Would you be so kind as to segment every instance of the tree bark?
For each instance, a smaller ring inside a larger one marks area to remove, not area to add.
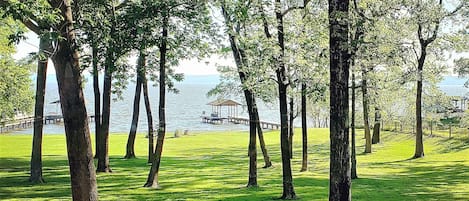
[[[74,201],[91,201],[98,200],[97,186],[92,153],[90,135],[88,124],[88,119],[82,87],[82,83],[81,70],[79,64],[79,54],[76,46],[76,42],[73,24],[74,22],[71,8],[70,1],[52,1],[51,4],[56,5],[60,10],[63,17],[63,22],[57,27],[61,27],[60,34],[64,39],[58,40],[55,54],[52,57],[55,67],[64,122],[66,136],[67,148],[71,181],[72,197]]]
[[[142,59],[144,59],[142,50],[141,52],[140,50],[140,55],[139,55],[137,67],[136,71],[137,77],[135,93],[134,100],[132,121],[126,148],[126,154],[124,158],[128,159],[136,157],[134,147],[136,135],[138,124],[139,115],[140,107],[140,99],[142,91],[142,74],[143,68],[142,63]]]
[[[306,109],[307,105],[306,94],[306,87],[307,87],[305,83],[304,82],[301,86],[301,110],[302,130],[302,167],[300,171],[303,172],[303,171],[307,171],[308,157],[308,151],[307,153],[308,147],[307,120],[307,113]]]
[[[352,90],[351,105],[352,103],[351,120],[351,168],[351,179],[356,179],[358,178],[357,174],[357,170],[356,151],[356,145],[355,138],[356,140],[355,123],[355,114],[356,116],[355,109],[356,108],[355,101],[356,103],[355,92],[356,88],[355,83],[355,75],[356,74],[352,73],[352,82],[351,80],[352,87],[351,85]]]
[[[34,125],[33,138],[31,159],[30,168],[30,174],[29,181],[33,183],[44,183],[43,175],[42,162],[42,141],[43,137],[44,109],[44,99],[45,93],[47,72],[48,62],[48,56],[43,59],[39,58],[37,68],[36,88],[35,105]],[[50,50],[50,43],[48,39],[40,37],[39,46],[39,54],[44,54],[45,50]],[[41,58],[47,55],[40,55]]]
[[[257,108],[256,108],[254,113],[256,116],[257,128],[257,132],[259,140],[261,150],[262,150],[264,161],[265,164],[264,164],[263,168],[268,168],[272,166],[271,160],[266,147],[264,138],[262,128],[260,124],[259,116],[258,113]],[[254,106],[256,107],[258,106]]]
[[[93,59],[92,57],[93,75],[93,82],[94,98],[94,102],[95,124],[95,150],[96,148],[95,158],[98,158],[99,154],[100,143],[99,143],[101,128],[101,97],[99,85],[99,80],[98,59],[98,52],[97,45],[94,41],[93,44],[92,49],[92,53]],[[94,40],[94,38],[91,39]]]
[[[421,55],[418,60],[418,71],[416,99],[416,144],[414,158],[419,158],[424,156],[423,140],[422,119],[422,113],[421,109],[422,103],[422,94],[423,68],[426,56],[426,45],[421,43]]]
[[[288,134],[289,146],[290,157],[292,160],[293,156],[293,144],[294,126],[293,124],[295,116],[294,113],[294,99],[291,97],[290,96],[289,103],[289,136]]]
[[[154,133],[153,118],[151,109],[150,104],[150,102],[148,94],[148,82],[146,76],[146,67],[145,70],[142,72],[143,76],[143,90],[145,106],[147,116],[148,134],[149,139],[148,148],[148,163],[152,163],[154,156]]]
[[[253,98],[252,92],[251,94],[249,90],[244,90],[245,96],[247,103],[250,122],[249,125],[250,129],[249,142],[248,150],[249,156],[249,175],[247,187],[256,187],[258,186],[257,181],[257,158],[256,141],[257,135],[256,137],[257,124],[255,120],[253,105],[252,101],[254,97]]]
[[[166,7],[162,11],[163,18],[162,31],[162,37],[160,48],[160,67],[159,71],[160,75],[159,80],[159,124],[157,142],[155,150],[151,168],[148,176],[147,181],[144,185],[144,187],[151,187],[158,188],[158,175],[162,153],[165,134],[166,125],[165,116],[165,103],[166,81],[166,63],[167,43],[169,20],[169,12]]]
[[[362,68],[362,81],[361,85],[362,91],[363,111],[364,125],[365,141],[366,141],[365,145],[365,149],[364,153],[370,153],[372,152],[371,147],[371,136],[369,122],[369,103],[368,94],[367,75],[367,70],[366,68]]]
[[[102,119],[101,130],[99,140],[99,150],[98,161],[97,172],[112,172],[109,165],[109,156],[108,152],[109,144],[108,140],[109,136],[110,111],[111,97],[112,73],[111,71],[114,67],[113,55],[112,50],[108,50],[106,58],[106,62],[104,79],[103,92]]]
[[[330,142],[330,172],[329,201],[344,201],[351,200],[351,176],[350,161],[348,117],[349,113],[349,99],[348,89],[350,57],[349,50],[349,19],[348,15],[349,9],[349,1],[339,0],[329,0],[329,21],[330,37],[329,41],[330,49]]]
[[[380,108],[377,106],[375,106],[375,117],[373,129],[372,142],[372,144],[375,144],[380,143],[380,137],[381,121],[381,117]]]

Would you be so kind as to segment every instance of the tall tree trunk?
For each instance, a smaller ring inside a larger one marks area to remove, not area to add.
[[[53,1],[53,5],[58,5],[63,17],[62,24],[56,27],[61,27],[60,34],[64,39],[58,41],[55,53],[52,57],[56,72],[60,98],[66,136],[68,158],[71,181],[72,199],[78,201],[86,200],[91,201],[98,200],[97,186],[92,153],[90,135],[88,124],[88,119],[82,87],[81,69],[79,65],[79,54],[76,46],[76,42],[73,24],[74,24],[70,2],[71,1]]]
[[[365,139],[366,143],[365,144],[365,149],[364,153],[371,153],[371,136],[369,122],[369,101],[368,96],[367,73],[367,69],[363,67],[362,70],[362,81],[361,85],[362,91],[363,111]]]
[[[287,92],[287,85],[286,83],[288,79],[286,76],[286,70],[284,61],[285,53],[284,35],[283,20],[283,16],[281,10],[281,0],[275,0],[275,12],[277,24],[277,34],[278,44],[281,50],[280,57],[277,61],[277,68],[276,73],[278,85],[279,103],[280,118],[281,126],[280,137],[282,162],[283,178],[283,191],[281,199],[296,199],[296,194],[294,190],[292,174],[291,165],[291,156],[289,138],[289,134]]]
[[[422,113],[421,109],[422,103],[422,90],[423,72],[423,68],[426,56],[426,45],[422,44],[421,45],[421,55],[419,59],[418,60],[418,72],[416,102],[416,144],[414,158],[419,158],[424,156],[423,140],[422,119]]]
[[[144,69],[143,68],[142,74],[143,82],[142,80],[143,90],[144,100],[147,117],[148,135],[149,140],[148,147],[148,163],[152,163],[154,156],[154,133],[153,118],[151,109],[150,100],[148,94],[148,82],[146,76],[146,56],[145,54],[142,60]]]
[[[143,68],[142,59],[144,59],[142,55],[143,53],[141,50],[139,55],[137,67],[136,71],[137,77],[135,93],[134,100],[132,121],[126,148],[126,154],[124,158],[128,159],[136,157],[134,147],[136,135],[138,124],[139,115],[140,107],[140,100],[142,88],[142,74]]]
[[[99,150],[98,161],[97,172],[112,172],[109,165],[109,156],[108,152],[109,144],[108,140],[109,136],[110,111],[111,97],[112,74],[112,70],[114,67],[113,54],[109,51],[113,51],[109,49],[106,58],[106,62],[104,80],[103,92],[102,119],[101,130],[99,140]]]
[[[158,131],[157,142],[155,150],[151,168],[148,176],[147,181],[144,185],[144,187],[151,187],[158,188],[158,175],[162,153],[165,134],[166,125],[165,116],[165,109],[166,75],[166,63],[167,43],[169,20],[169,12],[166,7],[162,11],[163,18],[162,31],[162,38],[160,47],[160,51],[159,88],[159,126]]]
[[[301,110],[302,130],[302,167],[300,171],[303,172],[303,171],[307,171],[308,157],[308,153],[307,151],[308,147],[307,120],[307,113],[306,109],[307,105],[306,92],[306,85],[304,82],[301,86]]]
[[[112,78],[115,67],[116,53],[114,49],[115,43],[114,41],[116,29],[116,24],[114,3],[111,3],[110,13],[111,17],[110,40],[106,51],[105,66],[104,82],[103,87],[103,94],[102,117],[100,137],[99,142],[100,148],[98,157],[98,161],[97,172],[112,172],[109,162],[109,155],[108,151],[109,147],[109,132],[110,120],[111,98]]]
[[[273,58],[276,60],[277,64],[276,74],[278,87],[279,97],[279,108],[281,128],[280,133],[281,154],[282,158],[283,191],[281,199],[296,199],[296,194],[294,190],[291,166],[291,162],[289,150],[288,133],[288,116],[287,109],[288,111],[287,98],[287,84],[284,83],[287,81],[286,74],[286,70],[284,62],[284,55],[285,47],[284,42],[283,19],[281,8],[281,0],[275,0],[275,13],[277,21],[277,28],[278,34],[277,36],[278,44],[281,50],[280,58]],[[273,36],[270,34],[268,22],[262,5],[261,4],[259,8],[261,14],[265,36],[270,40]]]
[[[349,1],[339,0],[329,0],[329,23],[330,37],[329,41],[330,49],[330,142],[330,176],[329,201],[344,201],[351,200],[351,176],[350,161],[348,116],[349,114],[349,97],[348,90],[350,55],[349,50],[350,46],[349,39]]]
[[[95,124],[95,150],[96,148],[95,158],[98,158],[100,150],[99,149],[100,147],[99,142],[101,130],[101,97],[99,85],[99,80],[98,59],[98,53],[97,44],[93,43],[92,51],[93,61],[92,59],[93,73],[93,82],[94,98],[94,102]]]
[[[257,135],[256,137],[257,124],[255,120],[254,110],[253,107],[253,103],[252,101],[254,98],[250,90],[244,90],[245,95],[249,112],[249,121],[250,119],[249,125],[250,129],[249,142],[248,150],[249,156],[249,175],[247,187],[256,187],[258,186],[257,181],[257,158],[256,141]]]
[[[372,142],[372,144],[375,144],[380,143],[380,138],[381,120],[381,115],[380,108],[377,106],[375,106],[375,117],[373,129]]]
[[[355,123],[355,114],[356,116],[355,109],[356,108],[355,101],[356,101],[355,94],[356,87],[355,84],[355,75],[356,74],[352,73],[352,82],[351,80],[352,87],[351,85],[352,90],[351,105],[352,103],[351,122],[351,170],[351,179],[356,179],[358,178],[357,174],[357,170],[356,151],[356,145],[355,138],[356,140]]]
[[[257,161],[256,138],[256,131],[259,132],[260,139],[263,142],[263,137],[262,132],[259,128],[259,118],[257,113],[257,109],[255,103],[255,98],[251,90],[244,85],[246,80],[246,75],[243,70],[243,67],[248,66],[247,61],[242,49],[238,46],[234,33],[233,22],[231,21],[225,8],[224,2],[221,6],[222,12],[226,25],[228,29],[228,36],[233,55],[238,70],[238,74],[242,85],[245,98],[248,109],[249,121],[249,145],[248,147],[249,165],[248,182],[247,187],[257,187]]]
[[[293,142],[294,130],[294,126],[293,124],[295,116],[294,113],[294,99],[291,97],[290,96],[289,103],[289,136],[288,134],[289,145],[290,157],[292,160],[293,156]]]
[[[43,137],[44,109],[44,99],[45,93],[47,72],[48,62],[48,58],[44,52],[50,48],[50,40],[41,37],[39,44],[39,53],[41,57],[46,57],[43,59],[39,58],[37,68],[36,89],[35,104],[34,127],[31,159],[30,168],[30,174],[29,181],[35,183],[44,183],[42,167],[42,141]]]

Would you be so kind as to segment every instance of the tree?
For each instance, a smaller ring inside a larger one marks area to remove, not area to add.
[[[132,117],[132,121],[128,139],[126,149],[126,155],[123,157],[127,159],[134,158],[135,158],[135,154],[134,147],[135,141],[138,122],[139,113],[140,109],[140,99],[142,91],[142,86],[143,78],[142,74],[144,69],[145,61],[145,56],[143,50],[139,52],[139,56],[137,61],[136,76],[137,76],[135,93]]]
[[[43,183],[44,181],[42,174],[42,139],[43,131],[44,115],[43,117],[44,109],[44,100],[45,92],[48,61],[49,56],[47,52],[51,53],[51,44],[48,38],[41,37],[39,44],[39,55],[37,67],[36,86],[35,106],[34,121],[33,140],[30,171],[31,173],[29,181],[35,183]]]
[[[330,135],[331,142],[330,153],[330,177],[329,200],[333,201],[338,200],[342,201],[347,200],[351,200],[351,184],[349,138],[349,130],[348,119],[349,105],[348,89],[350,57],[349,48],[350,45],[349,40],[349,1],[337,0],[329,0],[329,14],[330,36],[330,71],[331,75],[330,80]]]
[[[6,8],[15,19],[30,21],[34,19],[47,21],[51,28],[57,27],[60,29],[53,29],[63,39],[59,40],[56,38],[56,46],[54,54],[51,57],[55,67],[59,89],[60,100],[63,113],[71,180],[72,196],[73,200],[98,200],[96,177],[94,169],[87,115],[84,99],[83,92],[81,88],[82,83],[81,70],[79,63],[79,56],[75,33],[73,13],[79,11],[78,3],[73,5],[68,1],[55,1],[44,2],[42,1],[37,4],[30,2],[14,2],[2,0],[0,6]],[[35,10],[35,6],[40,6],[44,8],[48,8],[44,15],[40,12],[29,12]],[[59,11],[51,13],[58,16],[51,20],[45,16],[52,10]],[[36,27],[36,22],[29,26]],[[75,12],[71,12],[73,7]]]
[[[351,179],[356,179],[358,178],[357,171],[356,150],[356,142],[355,121],[355,100],[356,102],[355,94],[356,88],[355,79],[355,75],[352,71],[351,86],[351,93],[352,91],[351,98],[351,106],[352,110],[351,115],[351,124],[350,128],[351,132]]]
[[[159,116],[158,135],[152,163],[147,180],[143,187],[158,187],[158,176],[166,130],[166,114],[165,105],[166,87],[168,84],[168,89],[173,89],[174,86],[169,78],[172,74],[174,80],[181,80],[182,76],[174,73],[170,67],[177,64],[181,58],[196,57],[201,57],[206,55],[211,49],[205,36],[210,34],[217,36],[211,27],[212,25],[208,12],[207,2],[203,1],[183,1],[183,2],[168,0],[163,1],[154,1],[149,9],[156,9],[160,11],[156,19],[160,25],[158,49],[159,55],[158,61],[159,79],[159,104],[158,108]]]
[[[455,61],[455,71],[460,77],[469,76],[469,58],[461,58]],[[465,84],[466,87],[469,87],[469,79],[468,80]]]
[[[32,105],[30,85],[33,85],[28,77],[30,73],[26,66],[13,63],[12,54],[15,50],[9,38],[17,32],[22,32],[26,29],[18,23],[9,18],[0,19],[0,44],[4,49],[0,50],[0,55],[2,66],[5,70],[1,74],[2,80],[0,88],[1,100],[0,114],[1,119],[11,118],[16,113],[29,112],[29,107]],[[30,167],[30,176],[29,181],[33,183],[43,183],[42,154],[42,138],[43,116],[45,85],[48,58],[47,53],[49,41],[45,38],[41,38],[39,46],[38,60],[36,82],[35,111],[34,117],[35,117],[34,125],[32,149]]]
[[[31,107],[33,104],[33,93],[30,88],[32,84],[30,77],[31,72],[29,66],[21,63],[16,63],[12,57],[16,50],[13,43],[11,43],[10,39],[12,35],[17,34],[18,31],[21,32],[25,29],[21,25],[9,18],[0,18],[0,66],[2,66],[2,70],[0,72],[0,119],[7,120],[15,117],[16,114],[27,113],[31,112]],[[2,14],[1,10],[0,14]]]
[[[443,0],[439,0],[438,2],[431,1],[415,2],[411,1],[406,3],[406,10],[409,15],[409,22],[412,22],[414,35],[416,32],[417,38],[417,44],[412,43],[412,47],[416,57],[417,76],[416,87],[416,100],[415,105],[416,109],[415,113],[416,123],[416,142],[414,158],[419,158],[424,156],[422,119],[422,95],[424,78],[423,73],[424,68],[427,57],[432,48],[432,44],[437,40],[442,31],[440,26],[442,22],[448,18],[453,17],[458,14],[461,9],[466,7],[467,1],[459,1],[455,8],[449,10],[444,7]]]

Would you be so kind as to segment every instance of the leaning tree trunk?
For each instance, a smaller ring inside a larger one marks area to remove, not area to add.
[[[166,76],[166,64],[167,42],[169,21],[169,17],[166,12],[166,16],[163,16],[162,33],[160,49],[160,60],[159,71],[160,75],[159,84],[159,126],[158,131],[157,142],[154,154],[151,168],[146,182],[143,187],[151,187],[158,188],[158,175],[162,153],[165,134],[166,125],[165,114],[165,108]]]
[[[372,144],[375,144],[380,143],[380,138],[381,120],[381,115],[380,110],[378,106],[375,106],[375,117],[373,129],[372,142]]]
[[[244,90],[245,97],[246,99],[249,112],[249,121],[250,119],[249,125],[250,129],[249,140],[248,152],[249,156],[249,174],[247,187],[256,187],[258,186],[257,181],[257,160],[256,139],[256,134],[257,124],[255,120],[255,118],[252,99],[254,98],[250,90]]]
[[[348,117],[349,113],[349,97],[348,90],[350,57],[349,50],[349,19],[348,15],[349,5],[349,1],[339,0],[329,0],[329,23],[330,37],[329,41],[330,49],[330,142],[330,168],[329,201],[344,201],[351,200],[351,182],[350,161]]]
[[[290,157],[292,160],[293,156],[293,142],[294,130],[294,126],[293,124],[295,116],[294,113],[294,100],[291,96],[290,98],[289,103],[289,136],[288,134],[289,145]]]
[[[355,138],[356,140],[355,123],[355,114],[356,116],[355,109],[355,92],[356,88],[355,83],[355,75],[356,74],[352,73],[352,82],[351,80],[352,87],[351,85],[352,91],[351,104],[352,109],[351,114],[351,179],[356,179],[358,178],[357,174],[357,170],[356,151],[356,145]]]
[[[60,5],[61,13],[63,17],[63,21],[58,27],[63,28],[59,31],[64,40],[58,40],[55,53],[52,57],[54,63],[57,79],[66,135],[67,149],[71,181],[72,198],[77,201],[92,200],[98,200],[98,196],[96,178],[93,161],[93,156],[91,146],[90,134],[88,124],[88,119],[82,87],[81,69],[79,65],[79,54],[76,46],[76,42],[73,24],[74,24],[71,8],[70,1],[54,1],[53,5]]]
[[[304,82],[301,86],[301,111],[302,131],[302,167],[300,171],[303,172],[303,171],[307,171],[308,158],[308,154],[307,152],[308,148],[307,119],[307,113],[306,109],[307,105],[306,94],[306,85]]]
[[[362,68],[362,81],[361,86],[362,90],[363,112],[364,123],[365,141],[366,141],[365,145],[365,149],[364,153],[371,153],[371,138],[369,122],[369,103],[368,94],[367,75],[367,70],[364,68]]]
[[[140,107],[140,100],[142,88],[142,80],[141,71],[143,70],[142,61],[142,52],[140,52],[136,72],[137,70],[137,77],[135,93],[134,100],[132,121],[126,148],[126,155],[123,157],[127,159],[134,158],[135,158],[135,150],[134,148],[136,135],[138,124],[139,115]]]
[[[221,5],[222,12],[226,25],[230,31],[228,31],[228,36],[233,55],[238,70],[238,74],[242,85],[245,98],[248,109],[249,121],[249,143],[248,147],[249,165],[248,182],[247,187],[257,187],[257,161],[256,138],[256,132],[258,128],[258,120],[257,109],[255,103],[255,99],[253,94],[251,90],[244,85],[246,80],[246,75],[243,70],[243,67],[247,66],[246,59],[244,56],[243,52],[236,42],[235,35],[232,33],[233,29],[233,22],[231,21],[225,8],[225,4]],[[262,136],[262,134],[259,135]]]
[[[254,104],[254,110],[255,119],[257,126],[257,132],[259,140],[260,147],[262,151],[265,165],[264,164],[263,168],[268,168],[272,166],[271,160],[266,147],[262,129],[260,122],[259,116],[256,103],[255,104],[255,99],[252,101],[254,101],[253,106]]]
[[[99,80],[98,59],[98,52],[97,45],[94,41],[92,48],[92,53],[93,59],[92,57],[93,75],[93,82],[94,98],[94,102],[95,124],[95,150],[96,148],[95,154],[95,158],[98,158],[100,150],[98,149],[100,148],[99,143],[101,128],[101,97],[99,85]]]
[[[29,181],[35,183],[44,183],[42,167],[42,141],[43,137],[44,109],[44,101],[46,82],[48,61],[48,57],[38,60],[37,72],[35,104],[34,126],[33,137],[32,150],[30,168],[30,174]],[[49,49],[51,43],[46,39],[41,37],[39,45],[39,53],[41,57],[46,55],[43,55],[45,50]]]
[[[144,100],[147,117],[148,133],[149,142],[148,145],[148,163],[152,163],[154,156],[154,133],[153,118],[151,109],[150,100],[148,94],[148,82],[146,76],[146,56],[144,53],[142,60],[143,64],[142,65],[144,68],[142,72],[142,76],[143,82],[142,80],[143,90]]]

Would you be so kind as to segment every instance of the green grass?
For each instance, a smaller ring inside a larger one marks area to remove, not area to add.
[[[138,135],[136,145],[137,159],[127,160],[121,159],[125,153],[126,134],[111,134],[110,139],[110,160],[113,173],[108,174],[98,173],[98,188],[100,200],[269,200],[280,197],[282,189],[281,169],[278,132],[265,132],[266,140],[273,162],[274,168],[263,169],[262,156],[259,149],[258,178],[259,188],[244,188],[247,182],[248,160],[247,152],[248,134],[244,132],[197,133],[177,138],[166,138],[159,180],[163,189],[153,189],[143,188],[150,166],[146,164],[147,140],[143,134]],[[410,160],[414,150],[414,135],[384,132],[381,144],[373,145],[373,154],[363,154],[363,134],[359,132],[357,136],[358,170],[359,179],[353,181],[352,192],[354,200],[469,200],[469,138],[448,139],[437,137],[425,139],[425,158]],[[33,185],[28,182],[29,165],[32,137],[28,135],[0,135],[0,200],[71,200],[71,195],[64,137],[63,135],[45,135],[43,153],[45,184]],[[298,129],[296,133],[293,168],[295,190],[300,200],[328,200],[329,141],[327,129],[310,129],[309,134],[309,168],[307,172],[299,172],[301,165],[301,137]]]

